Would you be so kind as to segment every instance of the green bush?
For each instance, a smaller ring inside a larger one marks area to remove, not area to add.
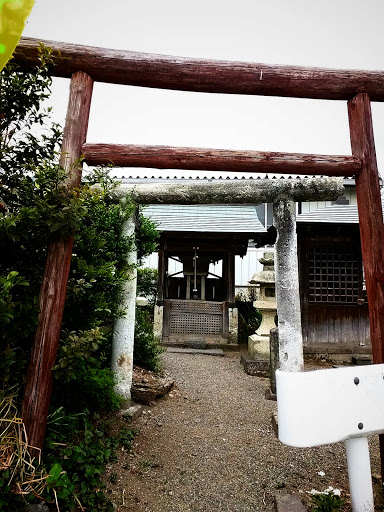
[[[20,348],[11,347],[12,336],[10,336],[10,330],[14,331],[15,323],[22,321],[24,308],[23,304],[17,298],[15,293],[19,287],[26,287],[30,284],[22,278],[17,271],[12,271],[5,275],[0,275],[0,341],[3,348],[2,355],[0,359],[0,382],[8,388],[12,388],[16,386],[20,386],[25,370],[26,362],[26,356],[24,351]]]
[[[3,512],[11,512],[19,510],[23,510],[22,509],[24,502],[21,496],[12,493],[10,484],[9,486],[9,481],[11,477],[11,473],[9,469],[0,471],[0,510]]]
[[[152,371],[158,371],[160,368],[160,355],[162,351],[161,347],[154,337],[153,328],[150,312],[146,307],[136,307],[135,335],[134,344],[134,363],[137,365]]]
[[[143,259],[150,254],[156,251],[158,246],[157,241],[159,234],[154,223],[149,219],[142,214],[143,206],[140,206],[139,209],[140,214],[139,214],[136,233],[136,245],[138,253],[138,258],[139,264],[142,264]]]
[[[55,380],[53,403],[61,404],[73,411],[87,408],[92,411],[101,410],[113,410],[119,408],[120,400],[114,391],[114,379],[113,374],[109,367],[109,359],[105,356],[104,348],[106,340],[99,328],[97,327],[88,331],[71,332],[66,334],[61,341],[55,365],[52,369]]]
[[[112,326],[114,320],[120,313],[121,291],[123,282],[127,279],[129,268],[126,260],[126,256],[132,245],[132,240],[122,235],[122,225],[132,210],[132,205],[123,206],[112,202],[111,197],[114,186],[109,187],[107,180],[104,190],[96,192],[87,188],[83,189],[83,200],[87,210],[87,215],[84,219],[75,236],[66,303],[63,322],[64,327],[73,330],[87,330],[99,326]],[[93,179],[91,174],[88,179]],[[97,174],[99,180],[102,178]]]
[[[236,296],[236,306],[238,309],[238,316],[239,320],[238,325],[238,343],[248,343],[248,337],[256,332],[257,329],[260,325],[262,317],[261,313],[253,306],[253,301],[256,300],[253,290],[247,293],[241,292]]]
[[[158,273],[157,269],[147,268],[137,268],[137,295],[147,297],[152,307],[156,301],[158,280]]]
[[[46,454],[44,462],[46,466],[50,468],[48,482],[44,497],[50,500],[57,493],[60,510],[74,510],[80,506],[92,511],[99,511],[112,512],[114,508],[111,502],[103,493],[104,486],[100,479],[105,470],[106,464],[116,460],[115,451],[120,444],[128,451],[135,434],[134,430],[122,427],[117,436],[111,436],[110,429],[112,420],[100,421],[99,415],[94,415],[91,421],[89,417],[89,410],[82,414],[69,414],[61,407],[51,415],[46,438]]]

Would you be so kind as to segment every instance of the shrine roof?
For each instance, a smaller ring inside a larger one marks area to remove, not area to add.
[[[255,206],[241,205],[177,205],[173,204],[165,205],[150,205],[144,208],[143,213],[146,217],[150,218],[156,224],[159,231],[201,232],[240,233],[266,233],[266,228],[263,226],[258,218]]]
[[[306,178],[327,177],[325,176],[302,175],[270,174],[250,173],[246,174],[242,173],[225,171],[221,172],[216,171],[212,172],[200,171],[195,171],[195,173],[189,173],[185,171],[177,170],[138,169],[136,169],[136,174],[125,174],[123,168],[116,172],[118,168],[114,168],[111,175],[114,179],[121,181],[121,183],[183,183],[187,182],[194,183],[214,182],[237,181],[262,181],[267,179],[278,180],[296,179],[301,180]],[[351,178],[344,178],[343,182],[345,186],[355,185],[355,180]]]
[[[358,210],[357,205],[336,205],[336,204],[305,213],[299,214],[296,219],[298,223],[326,223],[349,224],[359,224]]]

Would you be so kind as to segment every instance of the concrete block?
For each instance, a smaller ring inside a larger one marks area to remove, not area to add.
[[[299,497],[294,495],[284,494],[277,494],[275,497],[275,508],[276,512],[307,512],[307,510],[302,503]]]

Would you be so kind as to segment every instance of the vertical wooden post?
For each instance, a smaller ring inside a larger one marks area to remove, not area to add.
[[[158,250],[158,277],[157,300],[157,305],[163,306],[164,297],[165,295],[164,291],[165,281],[165,252],[163,243]]]
[[[228,295],[229,307],[233,308],[234,307],[235,299],[235,257],[234,250],[230,249],[228,253],[228,265],[227,269],[228,289]]]
[[[370,101],[369,96],[362,92],[348,102],[348,107],[352,153],[360,158],[362,162],[362,168],[356,179],[356,188],[362,253],[367,291],[369,312],[373,361],[375,363],[384,363],[384,230],[379,181],[375,150]]]
[[[356,186],[361,244],[367,292],[370,323],[370,335],[372,347],[373,363],[384,363],[384,228],[380,193],[379,178],[376,157],[370,101],[369,96],[365,93],[360,93],[348,102],[348,108],[352,154],[359,157],[362,162],[362,168],[356,178]],[[382,482],[384,477],[384,435],[379,435],[380,443]]]
[[[205,287],[205,281],[206,277],[205,275],[201,275],[201,300],[204,301],[205,301],[205,296],[206,292]]]
[[[30,451],[36,456],[43,446],[52,387],[52,378],[51,369],[54,364],[58,347],[68,279],[72,253],[73,238],[50,243],[40,293],[40,309],[39,320],[34,342],[31,353],[22,407],[22,417],[26,426],[29,445],[34,448]],[[93,85],[93,81],[86,73],[78,72],[73,75],[71,82],[70,93],[62,146],[60,164],[67,173],[66,187],[70,190],[79,187],[81,178],[81,165],[79,161],[81,154],[81,150],[86,138]]]

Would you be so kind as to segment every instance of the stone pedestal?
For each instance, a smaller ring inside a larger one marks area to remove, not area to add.
[[[248,337],[248,357],[243,356],[241,361],[245,370],[249,375],[253,375],[267,377],[269,374],[269,337],[265,336],[260,336],[255,334]]]
[[[248,352],[249,356],[253,359],[264,359],[269,361],[270,347],[270,341],[268,336],[259,336],[257,333],[248,337]]]
[[[269,337],[270,330],[276,327],[275,320],[276,315],[277,311],[276,306],[276,300],[270,301],[262,300],[258,300],[253,303],[254,307],[259,310],[262,314],[262,321],[259,327],[256,332],[257,335]]]

